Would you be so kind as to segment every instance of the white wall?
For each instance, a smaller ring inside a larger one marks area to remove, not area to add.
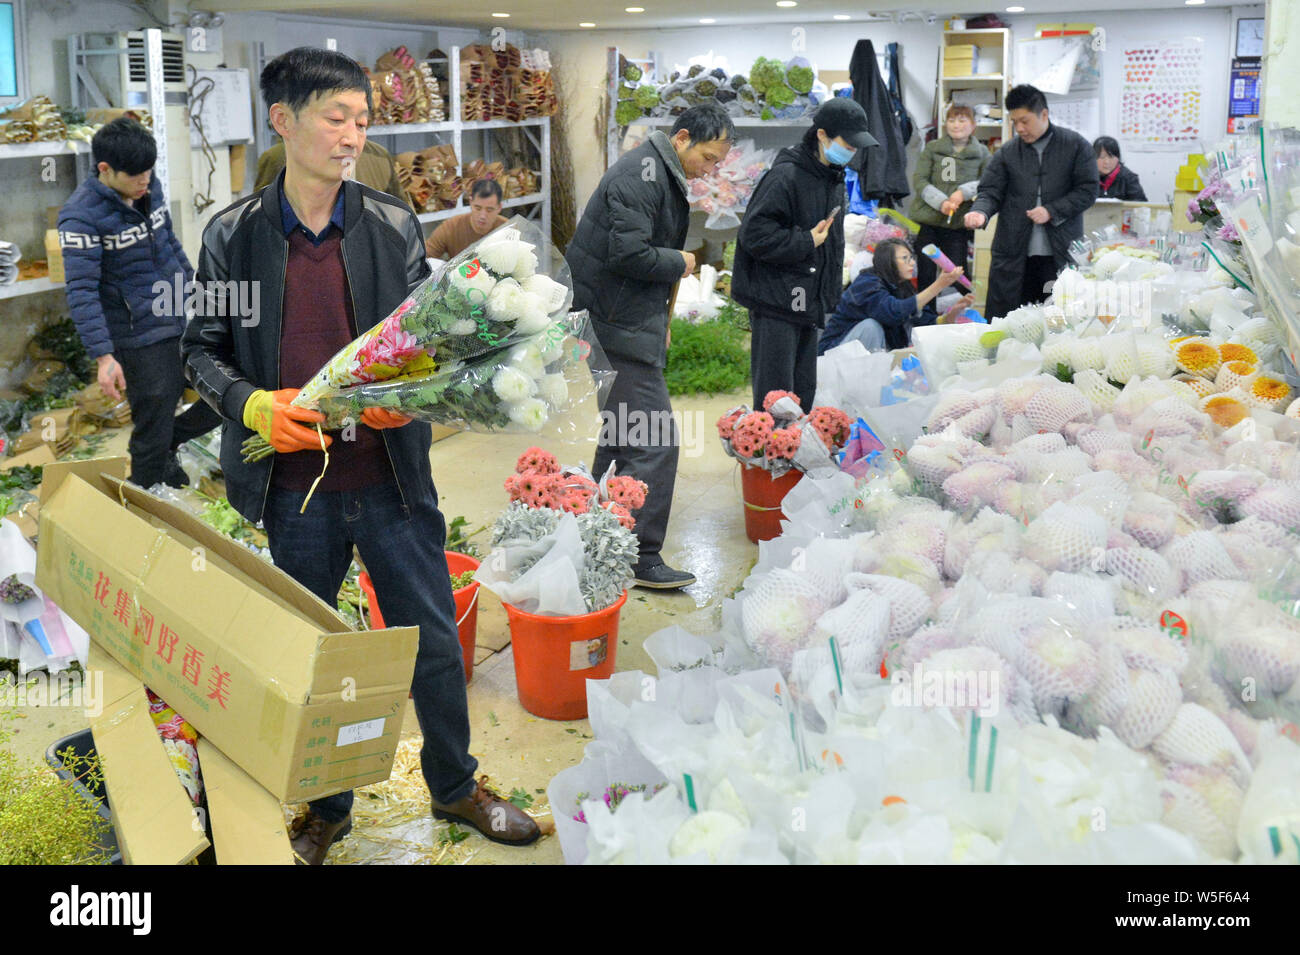
[[[616,45],[625,55],[640,57],[657,50],[669,65],[709,51],[727,57],[730,69],[746,72],[757,56],[791,56],[791,28],[787,23],[728,28],[712,26],[671,30],[565,31],[542,34],[536,39],[550,50],[561,87],[574,155],[577,200],[581,209],[603,172],[603,137],[596,132],[606,84],[606,48]],[[1235,34],[1232,27],[1238,16],[1262,16],[1263,6],[1252,7],[1080,13],[1074,19],[1089,19],[1106,29],[1108,41],[1102,64],[1102,127],[1109,131],[1116,127],[1122,82],[1123,44],[1153,38],[1198,35],[1206,41],[1202,123],[1208,148],[1226,133],[1228,75]],[[806,28],[807,55],[820,69],[845,70],[858,39],[871,38],[879,54],[887,42],[900,42],[905,104],[921,132],[931,122],[942,24],[900,23],[810,24]],[[1172,192],[1175,173],[1185,154],[1124,150],[1124,160],[1138,172],[1152,200]],[[1037,24],[1058,19],[1051,16],[1004,15],[1015,40],[1032,38]],[[763,146],[794,138],[789,131],[765,130],[743,129],[742,136],[766,136]],[[909,173],[921,144],[920,132],[909,147]]]
[[[1263,16],[1263,5],[1256,7],[1187,8],[1174,10],[1079,13],[1076,18],[1096,23],[1106,30],[1106,48],[1101,60],[1102,80],[1101,128],[1104,134],[1118,137],[1119,107],[1124,83],[1123,70],[1125,44],[1191,36],[1203,38],[1205,53],[1202,76],[1202,147],[1199,152],[1205,152],[1226,135],[1229,72],[1235,41],[1235,20],[1242,16]],[[1120,141],[1124,163],[1139,174],[1149,199],[1160,202],[1172,195],[1177,170],[1185,161],[1188,150],[1173,152],[1141,151]],[[1005,16],[1016,40],[1033,38],[1036,24],[1049,21],[1045,16]]]

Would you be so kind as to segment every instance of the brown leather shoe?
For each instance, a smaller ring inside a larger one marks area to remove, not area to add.
[[[541,833],[537,823],[519,808],[490,790],[486,785],[487,775],[479,779],[475,791],[466,797],[452,804],[433,803],[433,816],[437,819],[462,823],[478,831],[491,841],[504,844],[523,846],[533,843],[540,837]]]
[[[306,814],[294,820],[289,833],[296,863],[307,865],[322,865],[330,847],[348,835],[352,830],[351,814],[341,822],[330,823],[310,811]]]

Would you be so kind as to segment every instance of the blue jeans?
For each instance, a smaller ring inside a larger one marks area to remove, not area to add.
[[[855,340],[860,341],[868,351],[877,352],[886,350],[886,342],[883,327],[874,319],[868,318],[860,321],[845,335],[840,344]]]
[[[263,519],[274,564],[334,608],[340,587],[351,564],[354,544],[369,573],[387,626],[419,626],[418,648],[411,691],[415,713],[424,738],[420,765],[433,798],[443,804],[458,801],[474,791],[477,762],[469,753],[470,731],[462,652],[458,639],[454,601],[443,547],[446,535],[445,522],[437,506],[436,492],[411,498],[405,508],[397,485],[391,482],[358,491],[315,493],[305,514],[298,514],[306,493],[270,487]],[[313,812],[330,822],[341,822],[352,809],[353,793],[348,791],[311,802]]]

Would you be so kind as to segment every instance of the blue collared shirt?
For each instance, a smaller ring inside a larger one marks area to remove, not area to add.
[[[329,234],[331,226],[336,227],[341,233],[344,228],[344,190],[339,188],[337,199],[328,224],[320,234],[314,234],[300,221],[282,190],[281,195],[282,225],[287,239],[296,229],[300,229],[318,248]]]

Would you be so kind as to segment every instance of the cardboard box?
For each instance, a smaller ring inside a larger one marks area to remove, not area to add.
[[[102,673],[104,706],[100,715],[91,719],[91,730],[111,803],[113,824],[124,864],[184,865],[210,846],[192,804],[160,742],[149,709],[149,702],[140,681],[105,653],[103,649],[92,642],[87,660],[88,673]]]
[[[133,675],[150,686],[207,739],[281,801],[305,801],[389,778],[414,667],[417,628],[356,632],[335,611],[275,567],[186,512],[125,483],[126,457],[48,465],[42,485],[36,584]]]
[[[945,54],[943,78],[962,78],[974,75],[976,61],[972,58],[951,59]]]

